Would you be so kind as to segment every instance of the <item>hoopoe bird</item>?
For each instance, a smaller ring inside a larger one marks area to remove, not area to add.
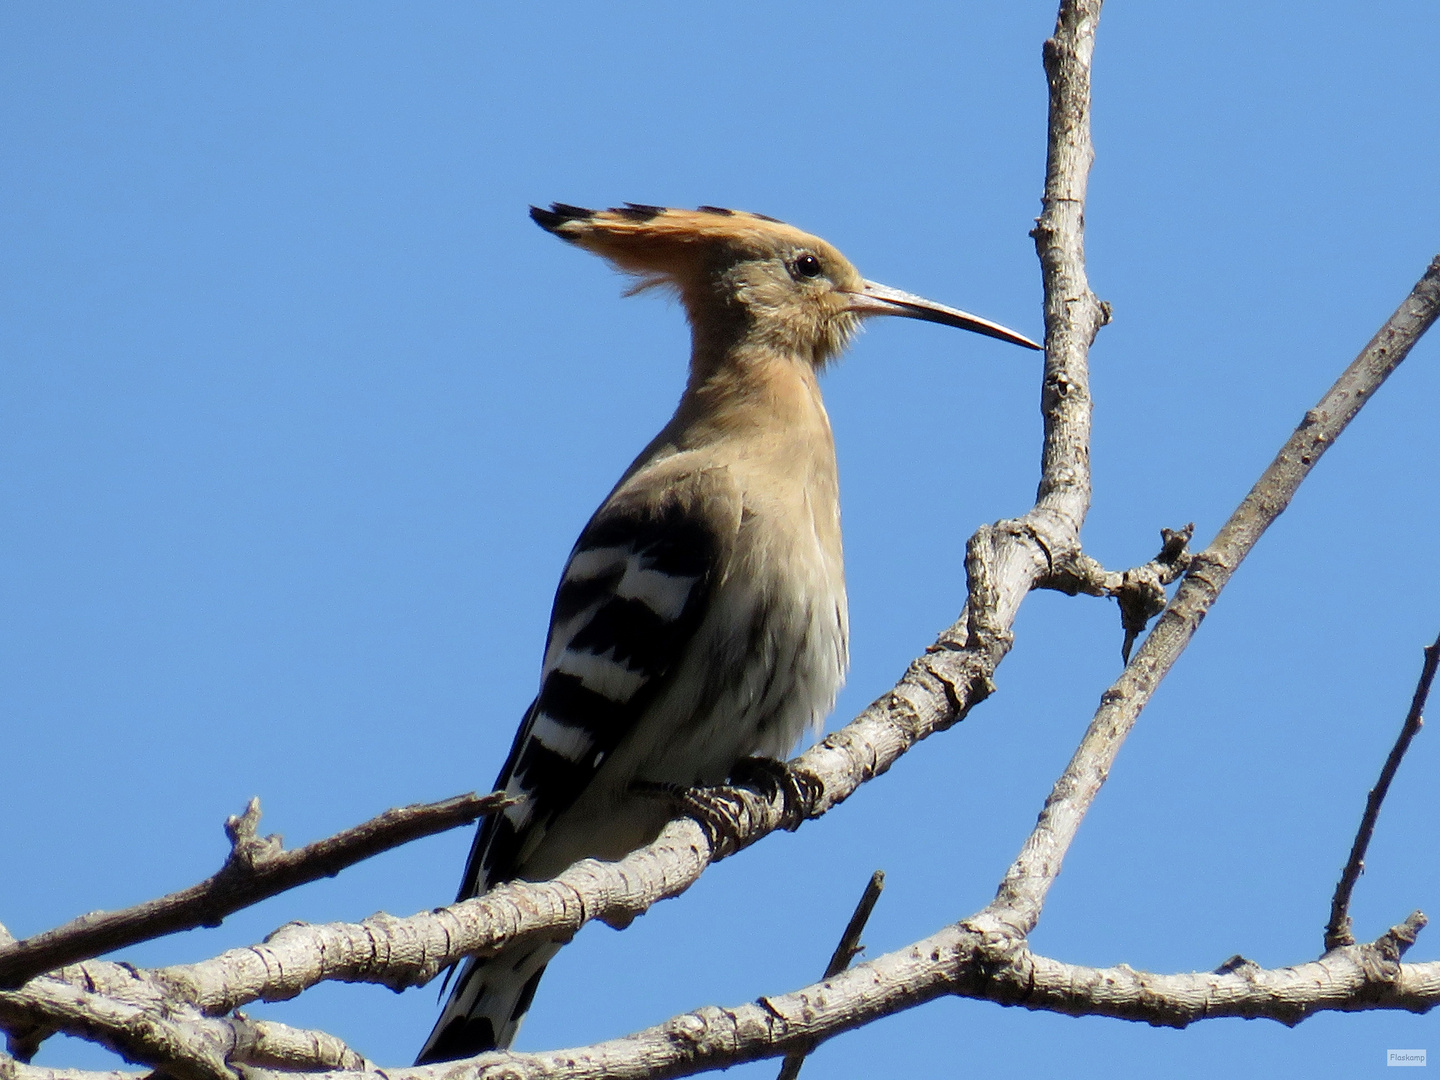
[[[832,245],[770,217],[712,207],[689,211],[631,204],[602,212],[554,203],[530,214],[539,226],[637,278],[636,291],[659,286],[678,293],[693,333],[688,381],[673,417],[636,458],[584,528],[570,555],[555,595],[537,697],[525,715],[495,786],[522,799],[479,827],[458,895],[463,900],[509,880],[546,880],[581,858],[618,859],[655,838],[674,808],[640,789],[708,786],[723,783],[743,758],[786,756],[807,726],[819,728],[833,704],[849,661],[837,473],[831,429],[816,379],[868,317],[884,315],[930,320],[1038,350],[1035,342],[990,321],[864,279]],[[417,1064],[450,1060],[510,1046],[547,964],[563,942],[524,942],[465,962]]]

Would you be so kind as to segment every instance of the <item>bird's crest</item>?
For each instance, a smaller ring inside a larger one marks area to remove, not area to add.
[[[684,291],[696,275],[728,258],[760,255],[784,247],[833,249],[822,240],[774,218],[751,212],[708,206],[691,210],[632,203],[609,209],[595,210],[554,202],[549,209],[531,206],[530,215],[538,225],[560,238],[606,258],[618,268],[641,279],[631,292],[666,284]]]
[[[549,210],[531,206],[530,216],[537,224],[561,238],[598,250],[638,246],[717,241],[743,245],[748,241],[768,246],[778,239],[809,241],[815,238],[772,217],[749,212],[704,205],[693,210],[629,203],[617,208],[595,210],[554,202]]]

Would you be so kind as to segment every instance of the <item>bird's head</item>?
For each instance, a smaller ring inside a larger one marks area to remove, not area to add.
[[[681,298],[697,339],[724,347],[743,339],[786,351],[819,366],[839,353],[867,316],[890,315],[921,319],[965,329],[1038,350],[1040,346],[1019,334],[982,318],[866,280],[830,243],[769,217],[713,207],[685,210],[630,204],[623,207],[597,211],[556,203],[549,209],[531,208],[531,217],[547,231],[603,257],[639,280],[633,292],[656,286],[674,288]]]

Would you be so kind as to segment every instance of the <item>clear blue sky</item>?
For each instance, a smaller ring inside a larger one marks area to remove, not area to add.
[[[980,4],[672,5],[21,3],[0,10],[0,725],[0,919],[19,935],[189,884],[219,865],[223,819],[258,793],[269,828],[300,844],[397,805],[489,786],[532,691],[552,589],[575,532],[630,458],[668,416],[682,381],[687,336],[679,310],[654,296],[622,301],[616,276],[527,221],[528,202],[722,204],[776,215],[831,239],[869,276],[1038,334],[1040,287],[1029,238],[1042,180],[1045,96],[1039,48],[1055,17],[1051,0]],[[1094,350],[1096,502],[1085,537],[1091,553],[1117,568],[1149,558],[1162,528],[1194,520],[1207,541],[1293,426],[1440,251],[1440,28],[1432,2],[1115,4],[1105,13],[1095,63],[1097,156],[1089,214],[1092,283],[1116,311]],[[1434,566],[1440,339],[1430,338],[1368,408],[1238,576],[1127,745],[1054,890],[1033,945],[1064,960],[1171,971],[1212,968],[1237,951],[1270,966],[1316,957],[1334,881],[1440,615]],[[622,933],[591,927],[552,966],[518,1045],[551,1048],[618,1035],[692,1007],[792,989],[817,977],[869,872],[882,866],[890,882],[866,937],[873,952],[899,947],[985,904],[1118,665],[1119,623],[1111,603],[1040,594],[1027,602],[993,699],[823,820],[744,852]],[[1030,505],[1038,457],[1037,360],[1029,353],[930,325],[876,324],[825,382],[842,464],[854,664],[835,724],[884,691],[960,607],[964,537]],[[1224,1020],[1177,1032],[945,1000],[831,1042],[806,1067],[814,1076],[1380,1076],[1386,1048],[1440,1047],[1435,1017],[1323,1015],[1298,1027]],[[414,845],[204,930],[128,952],[140,964],[176,963],[256,940],[278,924],[426,910],[451,898],[470,837],[461,831]],[[1355,901],[1357,932],[1371,938],[1416,907],[1440,914],[1440,732],[1424,731],[1396,782]],[[259,1013],[334,1031],[383,1065],[408,1062],[434,1017],[435,992],[328,985]],[[107,1055],[56,1039],[38,1061],[98,1065]],[[1440,957],[1440,938],[1422,934],[1413,957]]]

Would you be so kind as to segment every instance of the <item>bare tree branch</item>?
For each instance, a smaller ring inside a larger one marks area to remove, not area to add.
[[[7,1026],[41,1026],[97,1042],[134,1062],[164,1066],[177,1080],[233,1080],[234,1074],[226,1062],[227,1041],[220,1036],[225,1024],[206,1020],[190,1009],[171,1006],[148,980],[136,978],[133,986],[123,986],[123,976],[88,985],[82,975],[119,967],[98,962],[86,966],[85,973],[70,969],[62,973],[75,979],[39,977],[20,990],[0,993],[0,1022]],[[24,1056],[12,1040],[10,1052]]]
[[[1404,965],[1399,961],[1425,920],[1417,913],[1372,944],[1343,947],[1320,959],[1293,967],[1267,970],[1237,957],[1209,973],[1153,974],[1121,966],[1103,969],[1067,964],[1033,954],[1022,945],[999,965],[983,936],[959,925],[801,990],[727,1008],[705,1007],[626,1037],[585,1047],[538,1053],[488,1053],[469,1060],[430,1066],[327,1074],[327,1080],[556,1080],[639,1080],[690,1075],[768,1057],[814,1043],[944,995],[956,995],[1070,1015],[1099,1015],[1178,1028],[1212,1017],[1264,1018],[1293,1025],[1320,1011],[1394,1009],[1423,1012],[1440,1003],[1440,962]],[[249,1071],[249,1080],[278,1080],[286,1074]],[[44,1080],[21,1073],[16,1080]]]
[[[1110,309],[1090,291],[1084,257],[1084,209],[1094,152],[1090,136],[1090,69],[1101,0],[1066,0],[1060,4],[1055,34],[1043,44],[1043,57],[1049,89],[1047,162],[1041,214],[1032,233],[1042,268],[1046,330],[1046,365],[1042,402],[1046,422],[1037,508],[1074,510],[1077,506],[1088,509],[1090,494],[1089,452],[1091,411],[1089,407],[1088,351],[1100,328],[1110,320]],[[1063,400],[1085,407],[1058,408]]]
[[[514,803],[513,797],[498,792],[485,795],[465,794],[438,802],[390,809],[371,820],[301,848],[285,851],[280,836],[258,837],[259,799],[252,799],[242,815],[229,817],[224,826],[233,846],[223,866],[214,876],[181,891],[119,911],[90,913],[60,927],[20,941],[0,939],[0,989],[17,988],[36,975],[142,941],[201,926],[215,927],[228,915],[292,888],[326,877],[374,855],[417,839],[464,825]]]
[[[1424,649],[1425,662],[1411,704],[1400,733],[1385,762],[1376,786],[1369,793],[1361,823],[1333,897],[1330,918],[1326,928],[1324,942],[1327,950],[1355,943],[1348,909],[1353,889],[1364,868],[1364,859],[1386,794],[1410,743],[1423,725],[1423,712],[1440,660],[1440,635],[1437,640]]]
[[[1440,1002],[1440,963],[1401,965],[1398,960],[1424,919],[1414,916],[1372,945],[1353,946],[1298,967],[1267,970],[1244,962],[1219,972],[1154,975],[1124,967],[1097,969],[1051,961],[1022,949],[998,969],[982,938],[956,926],[815,986],[727,1009],[703,1008],[632,1036],[587,1048],[532,1055],[483,1055],[448,1077],[546,1077],[552,1080],[680,1076],[770,1056],[799,1036],[808,1041],[826,1038],[947,993],[1073,1015],[1103,1015],[1177,1027],[1208,1017],[1227,1016],[1275,1019],[1290,1026],[1319,1011],[1385,1008],[1425,1011]],[[438,1073],[389,1071],[392,1080]]]

